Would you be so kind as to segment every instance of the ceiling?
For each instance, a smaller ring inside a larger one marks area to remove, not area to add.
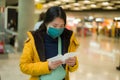
[[[99,10],[97,9],[104,10],[119,10],[120,12],[120,0],[35,0],[35,4],[40,4],[38,3],[42,4],[42,9],[44,9],[44,10],[52,6],[60,6],[64,8],[62,9],[73,11],[77,11],[92,10]],[[18,0],[6,0],[6,5],[13,5],[18,4]]]

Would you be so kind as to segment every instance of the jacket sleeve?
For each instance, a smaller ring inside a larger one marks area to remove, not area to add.
[[[74,72],[78,67],[79,64],[78,63],[77,56],[76,58],[76,65],[72,67],[70,66],[69,65],[68,69],[70,72]]]
[[[70,42],[69,51],[70,52],[75,52],[79,45],[79,43],[74,35],[75,34],[72,34]],[[79,63],[78,62],[77,56],[76,59],[76,65],[72,67],[68,66],[68,70],[71,72],[75,71],[78,67]]]
[[[35,61],[34,59],[35,55],[34,57],[35,54],[32,47],[31,40],[28,41],[27,40],[24,46],[23,51],[23,52],[20,59],[20,68],[22,72],[33,76],[38,76],[43,74],[47,74],[50,73],[48,66],[48,62],[47,61],[45,62]]]

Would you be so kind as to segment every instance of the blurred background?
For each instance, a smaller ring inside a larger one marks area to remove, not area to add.
[[[19,59],[23,49],[24,41],[26,40],[27,36],[26,32],[29,31],[34,30],[34,25],[38,22],[39,16],[41,13],[45,13],[48,8],[54,6],[61,6],[65,11],[67,15],[67,23],[65,27],[70,30],[74,31],[75,34],[80,44],[79,48],[77,50],[79,63],[80,65],[77,71],[70,74],[70,80],[120,80],[120,27],[120,0],[0,0],[0,80],[26,80],[30,77],[29,76],[22,73],[19,69]]]

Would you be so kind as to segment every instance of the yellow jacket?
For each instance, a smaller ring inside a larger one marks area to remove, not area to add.
[[[51,72],[48,67],[48,62],[46,61],[42,62],[44,61],[41,61],[39,56],[35,45],[35,41],[33,36],[31,32],[27,32],[27,33],[29,37],[26,41],[24,45],[23,52],[20,59],[20,68],[23,73],[31,75],[31,76],[30,80],[39,80],[39,76],[45,74],[49,74]],[[74,52],[78,46],[78,43],[76,39],[75,38],[74,34],[72,33],[71,37],[70,38],[70,43],[68,48],[68,52]],[[69,71],[71,72],[75,71],[78,67],[78,60],[76,64],[74,67],[69,67],[71,66],[66,65],[65,69],[66,69],[67,74],[65,78],[65,80],[69,80]]]

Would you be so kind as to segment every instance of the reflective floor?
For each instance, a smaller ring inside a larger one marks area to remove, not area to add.
[[[116,70],[116,66],[120,65],[119,64],[120,48],[120,41],[119,39],[109,38],[104,36],[100,36],[98,37],[95,35],[87,37],[79,37],[78,40],[80,41],[80,45],[77,51],[78,53],[79,67],[77,71],[70,73],[70,80],[120,80],[120,71]],[[0,74],[1,80],[28,80],[29,78],[29,76],[24,74],[20,72],[19,67],[19,61],[20,53],[12,53],[8,54],[0,55]]]
[[[119,39],[115,39],[101,36],[97,37],[96,35],[91,36],[93,37],[79,38],[81,46],[80,44],[80,46],[78,50],[76,50],[80,53],[78,54],[79,64],[79,69],[75,72],[71,73],[71,80],[120,80],[120,71],[118,71],[116,70],[116,66],[120,65],[119,64],[120,50],[119,52],[120,48],[120,41]]]

